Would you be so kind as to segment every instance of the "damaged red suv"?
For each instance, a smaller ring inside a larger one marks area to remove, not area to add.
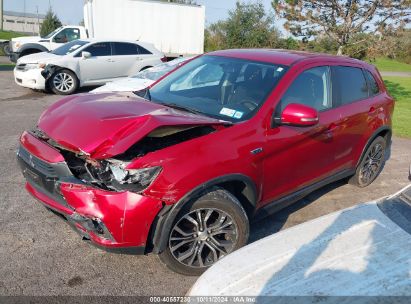
[[[354,59],[317,54],[268,50],[226,50],[207,54],[190,61],[146,90],[128,94],[85,94],[67,97],[50,106],[41,116],[37,127],[21,136],[18,159],[27,182],[26,190],[49,209],[63,216],[84,238],[105,249],[131,253],[157,253],[172,270],[185,274],[197,275],[221,258],[247,243],[250,221],[271,214],[330,182],[347,178],[352,183],[362,187],[369,185],[379,174],[388,155],[391,138],[391,123],[394,101],[387,93],[378,71],[371,65]]]

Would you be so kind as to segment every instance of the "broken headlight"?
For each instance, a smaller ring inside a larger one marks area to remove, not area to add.
[[[121,166],[117,164],[110,164],[109,167],[112,173],[113,180],[112,181],[114,187],[119,188],[124,190],[137,191],[141,191],[148,187],[154,180],[157,177],[161,170],[160,166],[146,168],[136,169],[125,169]]]

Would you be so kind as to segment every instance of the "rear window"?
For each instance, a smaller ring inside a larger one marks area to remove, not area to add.
[[[341,105],[348,104],[360,100],[364,99],[368,97],[368,87],[362,69],[353,67],[335,66],[333,69],[333,87],[334,99]]]
[[[365,75],[367,79],[369,91],[369,95],[372,96],[379,94],[380,91],[379,88],[378,84],[375,78],[374,77],[369,71],[365,70]]]
[[[114,48],[113,51],[113,55],[135,55],[139,54],[136,44],[129,43],[115,42],[117,43],[113,43]]]

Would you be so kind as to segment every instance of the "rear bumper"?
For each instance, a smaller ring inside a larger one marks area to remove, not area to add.
[[[49,209],[63,217],[80,235],[84,240],[89,240],[95,245],[106,250],[116,252],[140,254],[144,253],[151,224],[162,206],[160,201],[127,191],[123,192],[106,191],[86,184],[72,175],[70,170],[59,152],[51,146],[30,134],[26,132],[21,136],[21,144],[17,153],[17,159],[26,180],[26,190],[35,198]]]

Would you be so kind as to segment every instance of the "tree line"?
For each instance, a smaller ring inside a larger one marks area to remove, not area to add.
[[[411,0],[283,0],[273,0],[271,4],[271,10],[266,11],[261,1],[248,2],[238,1],[234,9],[229,11],[227,19],[208,25],[205,31],[205,51],[232,48],[275,48],[323,52],[349,56],[360,59],[384,56],[401,60],[411,63],[411,30],[410,26],[411,6]],[[283,20],[283,31],[279,30],[276,20]]]

